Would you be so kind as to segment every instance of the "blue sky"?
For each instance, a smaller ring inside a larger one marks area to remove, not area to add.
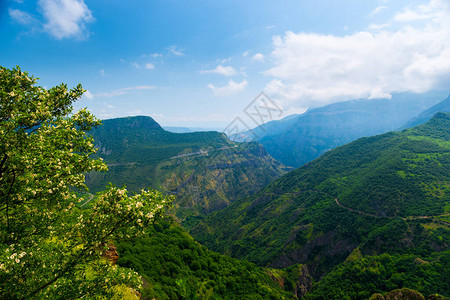
[[[447,0],[415,1],[394,0],[254,1],[165,1],[131,0],[127,1],[105,0],[12,0],[0,2],[0,64],[10,68],[17,65],[39,78],[41,85],[48,87],[64,82],[71,86],[81,83],[88,91],[75,107],[86,107],[100,118],[108,118],[135,115],[150,115],[163,125],[223,128],[235,118],[243,115],[243,111],[262,90],[283,110],[277,117],[302,112],[306,109],[348,99],[387,97],[396,92],[425,92],[449,89],[450,71],[450,5]]]

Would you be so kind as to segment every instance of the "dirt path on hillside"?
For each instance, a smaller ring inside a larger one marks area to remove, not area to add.
[[[342,208],[343,208],[349,211],[354,212],[368,216],[378,218],[390,218],[388,217],[384,217],[375,215],[358,210],[347,207],[343,205],[339,202],[337,198],[335,198],[335,200],[336,204]]]
[[[180,154],[172,157],[169,159],[173,159],[180,158],[190,156],[207,156],[209,153],[210,152],[222,150],[237,148],[238,146],[239,145],[234,145],[232,146],[226,146],[214,149],[208,150],[202,150],[195,152]]]
[[[368,216],[374,217],[377,218],[396,218],[394,217],[384,217],[375,215],[368,213],[342,205],[336,197],[335,201],[337,205],[349,211],[354,212]],[[413,216],[403,217],[402,219],[406,221],[406,220],[425,219],[433,219],[439,217],[441,217],[450,216],[450,213],[446,213],[444,214],[432,216]],[[434,221],[443,223],[450,226],[450,222],[445,221],[441,220],[434,220]]]

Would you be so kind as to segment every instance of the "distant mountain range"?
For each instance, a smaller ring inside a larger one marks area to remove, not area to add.
[[[126,185],[130,190],[135,191],[150,187],[164,191],[177,196],[176,206],[180,215],[184,209],[191,215],[198,213],[207,213],[224,207],[236,199],[253,193],[276,178],[290,170],[269,156],[262,146],[257,143],[238,143],[230,141],[223,133],[213,132],[171,133],[165,130],[150,117],[139,116],[106,120],[102,121],[102,125],[92,131],[96,146],[99,150],[97,155],[105,161],[109,169],[107,173],[91,173],[86,176],[88,186],[92,192],[100,191],[110,182],[119,186]]]
[[[253,262],[261,266],[284,268],[300,263],[305,264],[317,282],[325,275],[327,279],[313,288],[311,299],[340,299],[346,295],[353,295],[352,299],[367,299],[373,293],[406,286],[416,286],[424,292],[432,291],[449,294],[448,286],[440,282],[448,273],[450,237],[450,114],[438,113],[428,123],[407,130],[363,138],[325,153],[319,158],[281,177],[252,196],[239,199],[226,208],[210,215],[191,230],[191,234],[202,244],[213,250]],[[424,268],[430,269],[429,283],[420,283],[426,272]],[[403,276],[399,282],[394,279]]]
[[[420,124],[416,122],[426,122],[436,112],[441,110],[449,105],[437,105],[434,109],[429,107],[443,100],[442,93],[430,95],[410,94],[393,94],[391,99],[366,99],[341,102],[310,110],[300,115],[292,115],[278,121],[269,122],[243,134],[232,136],[232,140],[240,141],[245,140],[255,140],[262,144],[271,156],[288,166],[298,167],[320,156],[325,152],[364,136],[370,136],[383,133],[404,127],[407,123],[412,122],[411,126]],[[410,120],[428,108],[431,111],[414,122]]]

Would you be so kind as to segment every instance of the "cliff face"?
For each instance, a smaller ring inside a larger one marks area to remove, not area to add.
[[[203,213],[208,213],[226,207],[236,199],[253,194],[278,177],[287,172],[290,168],[284,166],[269,156],[262,146],[256,143],[249,144],[238,144],[234,147],[209,151],[207,155],[201,155],[185,157],[177,162],[171,161],[163,163],[160,167],[161,170],[166,169],[172,171],[163,175],[160,180],[162,185],[166,191],[177,196],[177,205],[179,209],[194,209]]]

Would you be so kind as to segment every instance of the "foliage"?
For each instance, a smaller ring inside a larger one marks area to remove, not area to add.
[[[36,79],[18,68],[12,70],[0,67],[0,266],[0,298],[58,298],[62,299],[114,294],[114,286],[125,284],[136,289],[140,288],[141,281],[138,275],[130,270],[112,266],[100,257],[109,241],[143,234],[145,227],[161,214],[164,204],[171,200],[154,191],[145,191],[130,197],[125,189],[110,187],[99,195],[91,210],[80,210],[75,205],[79,200],[73,188],[85,188],[83,172],[106,170],[106,166],[102,161],[90,158],[95,152],[92,138],[85,133],[101,123],[84,109],[72,115],[72,103],[84,93],[81,84],[69,91],[64,83],[49,90],[36,85]]]
[[[339,265],[328,274],[319,282],[315,284],[311,292],[307,295],[306,299],[343,299],[348,296],[351,299],[366,299],[375,293],[382,293],[403,287],[407,287],[416,290],[425,295],[429,295],[436,292],[445,295],[450,295],[450,287],[449,283],[450,273],[448,266],[450,265],[450,252],[446,251],[438,254],[434,254],[427,257],[419,258],[413,255],[406,254],[400,255],[392,255],[384,254],[377,256],[368,256],[356,261],[343,263]]]
[[[233,298],[244,299],[281,299],[293,297],[288,293],[283,291],[279,285],[270,279],[265,270],[250,263],[231,258],[208,250],[196,242],[176,224],[168,219],[159,222],[152,226],[150,233],[145,237],[129,242],[119,243],[118,248],[120,257],[118,264],[122,266],[132,268],[144,276],[145,287],[143,293],[144,297],[150,299],[229,299]]]

